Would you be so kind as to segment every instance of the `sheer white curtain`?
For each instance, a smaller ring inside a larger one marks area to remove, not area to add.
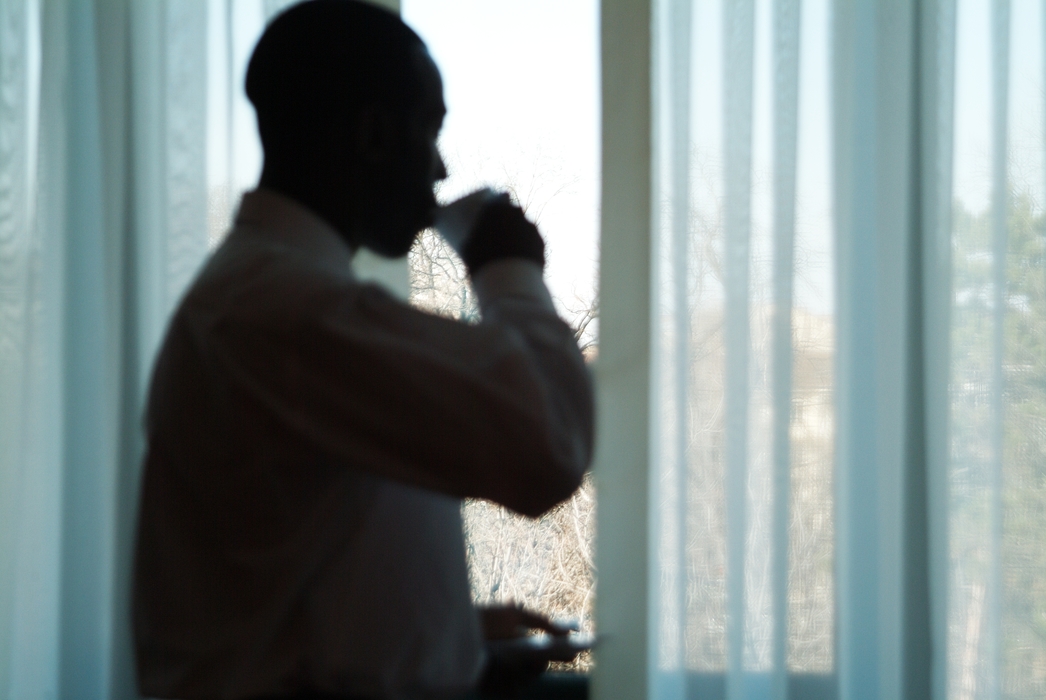
[[[141,400],[152,354],[169,310],[207,249],[206,145],[198,138],[205,128],[205,2],[135,3],[38,2],[11,0],[0,4],[0,57],[3,213],[0,240],[0,527],[0,696],[13,698],[133,696],[126,577],[134,517]]]
[[[854,698],[1031,698],[1046,695],[1046,447],[1043,440],[1046,310],[1043,9],[1035,2],[932,0],[915,3],[814,0],[624,0],[603,5],[603,212],[601,300],[598,588],[597,622],[602,636],[594,680],[597,698]]]

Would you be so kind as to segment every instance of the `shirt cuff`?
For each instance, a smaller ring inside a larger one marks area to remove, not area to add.
[[[554,313],[552,300],[543,280],[543,272],[542,267],[530,260],[521,258],[508,258],[484,264],[472,279],[472,286],[478,297],[481,309],[494,302],[505,299],[528,301],[541,305]]]

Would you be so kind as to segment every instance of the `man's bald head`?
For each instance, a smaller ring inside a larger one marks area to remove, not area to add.
[[[246,75],[246,93],[256,110],[261,139],[266,152],[282,150],[284,146],[299,147],[302,140],[340,130],[364,108],[379,105],[395,114],[406,114],[418,90],[417,54],[425,49],[423,41],[393,13],[359,0],[308,0],[292,7],[277,16],[267,28],[253,52]]]

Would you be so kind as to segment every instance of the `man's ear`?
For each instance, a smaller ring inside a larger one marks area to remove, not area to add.
[[[393,163],[395,159],[399,136],[393,116],[387,108],[381,105],[371,105],[360,110],[355,121],[354,136],[352,146],[355,155],[360,161],[378,165]]]

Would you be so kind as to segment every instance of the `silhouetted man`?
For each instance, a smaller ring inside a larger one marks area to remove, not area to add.
[[[352,252],[364,246],[386,256],[403,256],[436,210],[432,186],[446,174],[436,143],[445,110],[439,74],[420,39],[393,14],[350,0],[316,0],[292,8],[272,22],[256,48],[247,73],[247,94],[256,108],[265,161],[259,188],[244,196],[232,230],[193,283],[172,319],[154,371],[146,420],[148,443],[142,489],[135,568],[134,617],[140,690],[145,696],[189,698],[313,697],[317,694],[359,698],[442,697],[473,687],[483,664],[481,621],[470,600],[460,517],[461,497],[485,497],[528,515],[540,514],[575,491],[591,458],[592,388],[570,328],[556,316],[542,278],[544,242],[519,210],[503,200],[486,207],[460,251],[480,302],[483,322],[471,326],[427,315],[352,277]],[[547,626],[543,620],[500,616],[486,620]]]

